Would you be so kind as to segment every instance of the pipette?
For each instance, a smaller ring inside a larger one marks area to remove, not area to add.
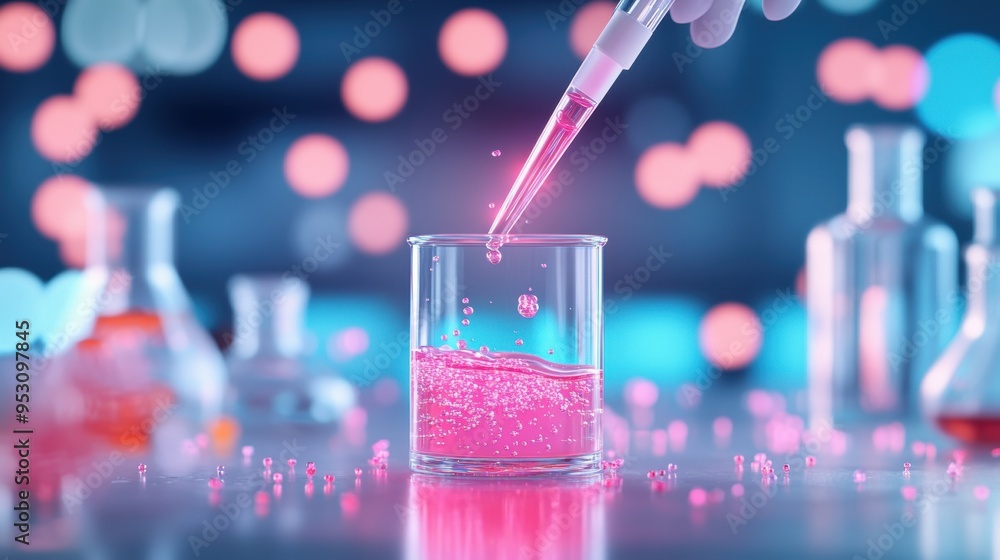
[[[573,78],[541,134],[500,209],[489,232],[492,237],[490,250],[498,249],[504,239],[513,229],[553,169],[623,69],[629,69],[659,23],[663,20],[675,0],[621,0],[609,21]]]

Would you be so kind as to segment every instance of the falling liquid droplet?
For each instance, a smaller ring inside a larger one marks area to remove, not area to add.
[[[491,154],[493,157],[498,157],[501,155],[501,151],[498,149],[496,149],[492,151]]]
[[[500,251],[493,249],[487,250],[487,258],[491,264],[497,265],[501,261],[502,257]]]

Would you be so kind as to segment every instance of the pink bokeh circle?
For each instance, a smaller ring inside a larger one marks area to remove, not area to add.
[[[388,254],[402,245],[408,226],[408,216],[406,208],[398,198],[388,193],[374,192],[362,196],[351,208],[348,219],[348,232],[352,241],[360,251],[374,255]]]
[[[277,14],[264,12],[251,15],[239,23],[233,33],[231,45],[232,54],[235,65],[245,75],[257,81],[270,81],[278,79],[289,73],[297,62],[300,49],[300,39],[295,26],[287,19]]]
[[[348,111],[358,119],[371,122],[381,122],[395,117],[402,109],[408,97],[408,83],[405,73],[395,62],[381,57],[368,57],[352,64],[345,73],[341,86],[341,94],[344,104]]]
[[[672,209],[681,207],[692,201],[699,191],[701,171],[697,162],[691,157],[684,146],[674,143],[661,143],[652,146],[643,152],[635,167],[635,182],[639,195],[649,204],[657,208]]]
[[[349,173],[349,159],[347,151],[338,140],[323,134],[310,134],[300,138],[291,145],[286,153],[284,161],[284,173],[287,181],[294,191],[307,198],[318,198],[331,195],[342,187]]]
[[[478,8],[467,8],[452,14],[444,23],[439,33],[438,42],[439,53],[445,65],[455,73],[466,76],[477,76],[495,70],[503,60],[506,54],[508,43],[507,33],[503,23],[494,13]]]
[[[739,369],[749,364],[758,356],[762,343],[762,330],[760,320],[752,309],[740,303],[729,302],[720,304],[710,309],[702,319],[699,329],[699,343],[704,357],[712,364],[726,370]]]

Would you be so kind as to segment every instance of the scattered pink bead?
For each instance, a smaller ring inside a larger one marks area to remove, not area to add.
[[[667,473],[665,469],[660,469],[658,473],[660,477],[661,476],[665,476]]]
[[[743,464],[745,459],[744,456],[740,455],[736,455],[735,457],[734,455],[734,463],[737,465],[741,465]]]
[[[647,474],[647,478],[652,479],[656,477],[657,476],[657,472],[654,470],[650,470]]]
[[[241,451],[242,455],[244,458],[248,458],[252,456],[254,451],[254,447],[250,445],[247,445],[242,447]]]
[[[911,467],[911,463],[909,462],[904,462],[903,467],[904,471],[909,471]]]
[[[678,468],[677,464],[669,463],[667,468],[668,472],[676,472]]]
[[[287,463],[290,469],[294,469],[297,463],[296,459],[292,458],[287,460]]]
[[[358,478],[360,478],[363,472],[361,468],[355,468],[354,471],[355,476]]]
[[[333,483],[335,479],[334,475],[330,474],[327,474],[323,476],[324,483],[331,484]]]
[[[315,467],[313,463],[310,463],[306,468],[305,472],[308,477],[313,477],[315,474],[317,470]]]
[[[771,460],[766,460],[763,464],[764,467],[769,469],[771,468],[773,464]]]
[[[782,468],[782,469],[786,474],[790,472],[790,465],[788,464],[784,464]]]
[[[865,482],[866,480],[866,475],[863,471],[859,470],[855,470],[853,476],[854,482],[859,483]]]
[[[491,155],[494,157],[498,157],[501,155],[501,151],[498,149],[491,151]]]
[[[689,502],[692,506],[699,507],[703,506],[706,504],[708,496],[706,491],[699,487],[695,487],[690,491],[688,496]]]
[[[264,467],[268,469],[271,467],[272,463],[272,459],[269,457],[265,457],[262,462]]]
[[[805,463],[807,467],[814,467],[816,463],[816,458],[813,456],[807,456],[805,460]]]
[[[141,474],[145,474],[147,470],[147,466],[143,463],[138,464],[138,472]]]
[[[974,487],[973,494],[976,499],[980,501],[984,501],[988,499],[990,495],[990,490],[987,486],[979,485]]]
[[[222,481],[214,477],[211,477],[208,482],[209,487],[213,490],[217,490],[221,489],[223,485]]]
[[[915,501],[918,492],[916,487],[911,485],[901,487],[901,493],[904,499],[908,501]]]
[[[283,475],[280,473],[274,473],[273,476],[273,480],[275,484],[281,484],[283,480]]]
[[[766,454],[762,452],[760,452],[754,455],[754,461],[759,462],[757,463],[763,464],[766,460]]]
[[[379,470],[383,470],[383,471],[387,469],[387,464],[383,462],[384,463],[379,463],[378,468]]]
[[[620,469],[624,464],[624,458],[618,457],[613,460],[613,463],[614,467]]]
[[[217,474],[221,475],[220,476],[224,474],[225,470],[225,466],[223,465],[218,465],[217,468]]]

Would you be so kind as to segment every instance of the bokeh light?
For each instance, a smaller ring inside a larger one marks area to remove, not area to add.
[[[175,75],[189,75],[203,71],[215,62],[224,50],[228,31],[228,22],[226,6],[218,0],[150,0],[145,7],[145,19],[156,24],[147,26],[142,39],[142,50],[147,62],[167,73]]]
[[[624,396],[626,403],[632,406],[644,408],[652,407],[657,402],[659,395],[658,385],[647,379],[637,377],[629,380],[626,384],[624,392]]]
[[[36,70],[45,64],[50,58],[55,46],[55,28],[47,14],[35,4],[24,2],[11,2],[0,7],[0,68],[14,72],[28,72]]]
[[[355,202],[350,211],[348,222],[348,232],[352,241],[359,250],[374,255],[381,255],[389,253],[402,246],[408,225],[408,216],[405,206],[398,198],[388,193],[374,192],[365,195]]]
[[[872,90],[872,100],[885,109],[900,110],[912,108],[925,95],[928,85],[928,76],[927,67],[922,55],[911,47],[899,45],[885,47],[880,54],[880,60],[878,78]]]
[[[856,15],[870,10],[878,4],[879,0],[819,0],[819,4],[828,10],[832,12],[844,15]]]
[[[299,35],[294,25],[287,19],[277,14],[264,12],[251,15],[239,23],[234,31],[231,43],[232,54],[235,65],[241,72],[252,79],[260,81],[269,81],[279,79],[290,72],[298,60],[300,45]]]
[[[334,333],[330,338],[327,344],[327,353],[334,361],[343,362],[349,360],[367,351],[369,346],[369,336],[367,332],[364,328],[357,326],[352,326]]]
[[[83,178],[73,175],[58,175],[48,179],[41,184],[34,194],[31,203],[31,217],[36,228],[46,237],[57,240],[73,237],[82,237],[86,229],[86,199],[92,188],[91,184]]]
[[[730,302],[717,305],[708,311],[702,319],[699,329],[699,344],[705,358],[718,367],[728,370],[739,369],[751,363],[756,357],[761,348],[763,336],[760,320],[752,309],[742,304]]]
[[[65,5],[61,22],[61,36],[63,47],[69,59],[80,67],[106,62],[114,62],[128,64],[134,61],[139,50],[140,32],[140,23],[143,18],[143,8],[138,0],[73,0]]]
[[[133,119],[138,110],[141,96],[136,93],[140,88],[137,78],[128,68],[114,63],[105,63],[88,67],[78,76],[73,89],[73,95],[89,112],[102,130],[110,130],[119,128]]]
[[[968,218],[972,218],[973,210],[970,194],[974,188],[984,186],[1000,189],[1000,160],[997,156],[1000,152],[1000,130],[987,136],[966,140],[957,141],[950,147],[948,156],[945,160],[946,166],[946,200],[950,208],[960,215]],[[940,142],[944,140],[932,140],[932,142]]]
[[[341,143],[332,137],[322,134],[310,134],[298,139],[289,147],[284,160],[284,173],[287,181],[294,191],[303,196],[310,198],[318,198],[327,196],[339,190],[348,176],[349,162],[347,151]]]
[[[508,39],[506,30],[501,20],[491,12],[477,8],[467,8],[459,11],[451,15],[442,26],[438,39],[438,49],[443,62],[449,69],[458,74],[466,76],[477,76],[495,70],[503,60],[507,50]]]
[[[649,148],[640,156],[635,169],[635,181],[639,195],[648,203],[656,208],[669,209],[682,207],[692,201],[698,193],[700,186],[701,171],[698,162],[690,156],[684,146],[674,143],[660,143]]]
[[[692,120],[687,108],[677,100],[667,96],[650,96],[641,99],[631,106],[626,113],[624,121],[629,125],[625,132],[626,137],[632,147],[638,150],[643,150],[657,143],[664,142],[673,142],[682,143],[686,140],[692,129]]]
[[[878,49],[865,40],[854,38],[844,38],[833,42],[822,51],[817,63],[817,80],[824,93],[835,100],[844,103],[858,103],[867,99],[871,94],[879,76],[881,59]]]
[[[58,95],[49,98],[41,103],[34,113],[31,124],[31,137],[37,152],[50,161],[64,163],[79,161],[91,152],[96,142],[98,133],[96,121],[90,112],[82,103],[70,96]]]
[[[692,134],[688,141],[687,148],[688,152],[700,170],[701,183],[711,187],[724,187],[734,184],[746,174],[751,162],[751,144],[743,130],[737,126],[727,122],[713,121],[699,126]]]
[[[581,59],[585,58],[602,31],[609,21],[616,7],[615,3],[603,1],[594,1],[581,6],[574,15],[571,22],[569,38],[571,49]]]
[[[359,119],[371,122],[381,122],[395,117],[405,105],[408,95],[408,82],[403,70],[393,61],[380,57],[369,57],[357,61],[350,66],[344,76],[341,86],[341,95],[345,106],[350,113]]]
[[[917,106],[917,113],[923,123],[940,134],[952,137],[966,138],[986,135],[1000,128],[1000,117],[994,105],[994,88],[1000,76],[1000,46],[994,39],[980,34],[965,33],[948,37],[938,42],[927,51],[926,59],[929,75],[929,85],[926,93]]]

